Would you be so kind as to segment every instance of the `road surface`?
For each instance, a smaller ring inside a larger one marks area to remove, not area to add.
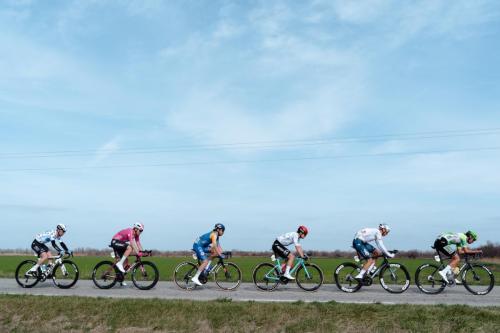
[[[237,291],[222,291],[214,283],[210,282],[206,285],[191,291],[180,290],[173,282],[159,282],[153,290],[143,291],[134,288],[131,282],[125,287],[115,287],[109,290],[102,290],[95,287],[91,280],[80,280],[72,289],[64,290],[55,287],[51,281],[40,283],[32,289],[24,289],[18,286],[14,279],[0,279],[0,294],[21,294],[55,296],[111,297],[112,298],[146,298],[200,300],[206,301],[227,298],[236,301],[283,302],[303,301],[308,302],[326,302],[333,301],[343,303],[352,303],[411,304],[461,304],[473,306],[500,306],[500,288],[496,287],[486,296],[476,296],[471,294],[462,286],[456,286],[452,288],[448,288],[442,293],[438,295],[424,295],[413,285],[403,294],[390,294],[377,285],[365,287],[356,293],[350,294],[342,292],[333,284],[325,284],[317,292],[305,292],[298,288],[295,284],[281,285],[273,292],[258,291],[251,283],[243,283]]]

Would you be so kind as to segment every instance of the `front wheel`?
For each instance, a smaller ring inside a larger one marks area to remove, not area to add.
[[[109,289],[113,287],[118,281],[119,271],[111,261],[104,261],[97,264],[94,269],[92,275],[92,279],[94,283],[98,288],[103,289]]]
[[[32,273],[27,273],[35,264],[36,266],[36,261],[32,260],[26,260],[21,262],[16,269],[15,276],[17,282],[21,287],[26,288],[31,288],[35,286],[39,281],[38,274],[40,273],[40,269]]]
[[[194,263],[189,262],[185,262],[180,264],[175,268],[174,273],[174,281],[179,288],[186,290],[192,290],[196,288],[196,284],[193,282],[191,280],[196,273],[198,268]]]
[[[485,266],[480,264],[470,264],[464,271],[462,274],[462,282],[465,288],[470,292],[475,295],[486,295],[493,289],[494,285],[494,276],[492,272]]]
[[[159,272],[155,264],[147,261],[143,261],[135,266],[132,270],[132,281],[135,286],[139,289],[144,290],[148,290],[154,287],[157,283],[159,279]]]
[[[337,286],[340,290],[344,292],[351,293],[358,291],[362,286],[360,282],[354,278],[359,274],[361,268],[357,265],[353,263],[347,262],[339,265],[335,270],[334,275],[334,279]]]
[[[78,280],[79,276],[79,271],[77,265],[73,262],[69,260],[63,260],[60,264],[56,264],[54,268],[52,273],[52,277],[54,284],[58,287],[62,289],[66,289],[70,288],[74,286]]]
[[[236,264],[232,263],[224,263],[224,266],[220,265],[215,272],[215,282],[221,289],[226,290],[234,290],[238,288],[241,282],[242,276],[241,270]]]
[[[446,288],[447,282],[443,280],[439,273],[440,267],[435,264],[423,264],[417,268],[415,276],[415,282],[418,288],[423,292],[427,294],[436,294],[440,293]]]
[[[280,281],[280,273],[277,268],[273,265],[269,263],[262,263],[255,268],[253,274],[253,281],[256,287],[261,290],[270,291],[274,290],[278,285]]]
[[[297,271],[295,276],[297,284],[300,288],[306,291],[314,291],[320,288],[323,283],[324,279],[323,277],[323,273],[319,266],[315,264],[306,263],[301,265]]]
[[[410,285],[410,275],[406,267],[401,264],[395,263],[390,263],[381,269],[379,280],[382,287],[388,292],[397,294],[402,293],[408,289]]]

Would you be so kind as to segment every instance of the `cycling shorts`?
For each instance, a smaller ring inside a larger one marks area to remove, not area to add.
[[[370,258],[372,253],[375,251],[375,247],[368,243],[357,238],[353,240],[353,247],[363,259],[368,259]]]
[[[44,244],[39,242],[35,239],[32,243],[31,247],[32,249],[37,255],[39,257],[42,253],[49,252],[49,248]]]
[[[277,240],[275,240],[272,246],[272,249],[275,255],[282,258],[288,258],[289,254],[290,254],[290,250]]]
[[[194,243],[193,245],[193,249],[195,252],[198,259],[198,260],[203,261],[207,259],[207,253],[210,253],[210,247],[203,247],[198,243]]]
[[[447,258],[451,258],[456,252],[456,251],[453,246],[454,245],[449,245],[447,239],[443,237],[435,240],[434,244],[434,248],[440,253],[447,257]]]
[[[111,246],[115,252],[115,255],[120,258],[123,256],[129,245],[129,243],[128,242],[124,242],[116,239],[112,239],[111,244]]]

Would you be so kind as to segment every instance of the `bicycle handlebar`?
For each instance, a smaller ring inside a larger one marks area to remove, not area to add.
[[[142,252],[141,250],[142,256],[143,257],[148,257],[152,256],[152,250],[143,250]]]

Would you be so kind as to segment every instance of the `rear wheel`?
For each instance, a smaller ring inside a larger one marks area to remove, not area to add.
[[[379,280],[382,287],[387,291],[391,293],[402,293],[408,289],[410,285],[410,275],[406,267],[400,264],[396,263],[390,263],[383,267],[380,273]]]
[[[273,265],[269,263],[262,263],[255,268],[253,274],[253,281],[256,287],[261,290],[270,291],[274,290],[278,286],[280,279],[280,274],[277,268]]]
[[[27,260],[20,263],[16,269],[15,276],[17,282],[21,287],[26,288],[32,288],[38,283],[39,279],[38,277],[40,272],[40,268],[32,274],[27,272],[35,265],[36,265],[36,261],[32,260]]]
[[[92,274],[92,278],[94,283],[98,288],[103,289],[109,289],[113,287],[117,282],[120,275],[119,271],[111,261],[104,261],[97,264],[94,269]]]
[[[337,286],[340,290],[348,293],[352,293],[358,291],[362,286],[360,282],[354,278],[357,276],[361,269],[358,265],[353,263],[347,262],[341,264],[335,269],[334,276],[335,282]]]
[[[132,270],[132,281],[135,286],[139,289],[144,290],[148,290],[154,287],[157,283],[159,279],[159,272],[155,264],[147,261],[143,261],[135,266]]]
[[[465,288],[470,292],[475,295],[486,295],[493,289],[494,285],[494,276],[492,272],[486,267],[480,264],[470,264],[464,271],[462,275],[462,282]]]
[[[242,276],[241,271],[237,265],[233,263],[224,263],[224,267],[220,264],[215,273],[215,281],[218,286],[222,289],[227,290],[234,290],[238,288],[241,282]]]
[[[298,269],[295,276],[297,284],[301,289],[308,291],[314,291],[320,288],[324,281],[323,277],[323,273],[319,266],[315,264],[306,263]]]
[[[75,285],[78,280],[79,276],[79,272],[78,268],[75,263],[69,260],[63,260],[62,263],[56,265],[53,270],[52,277],[54,284],[58,287],[62,289],[66,289],[70,288]]]
[[[188,290],[192,290],[196,287],[195,283],[190,280],[195,275],[197,271],[197,266],[193,263],[189,262],[180,263],[176,268],[174,272],[174,280],[178,287],[182,289]]]
[[[437,264],[423,264],[417,268],[415,276],[415,282],[418,288],[423,292],[427,294],[437,294],[442,292],[445,288],[447,283],[443,279],[438,272],[440,268]]]

